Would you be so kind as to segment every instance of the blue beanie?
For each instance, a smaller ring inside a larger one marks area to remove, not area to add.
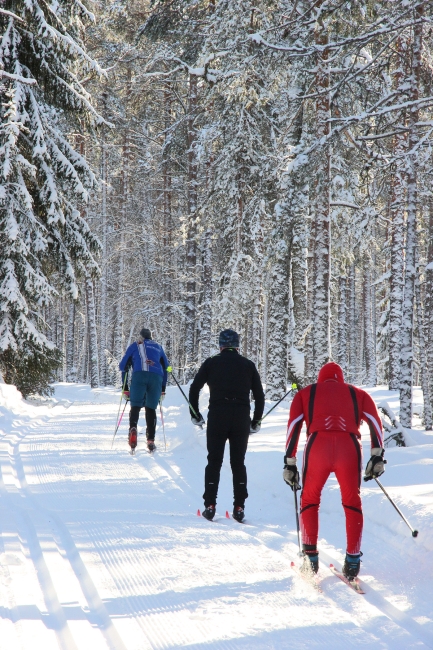
[[[227,329],[220,332],[219,339],[219,347],[222,348],[228,347],[237,348],[239,347],[239,335],[233,329]]]

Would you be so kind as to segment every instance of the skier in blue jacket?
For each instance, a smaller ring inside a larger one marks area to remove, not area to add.
[[[122,372],[122,385],[125,385],[125,391],[128,395],[128,388],[125,383],[125,376],[132,365],[132,376],[129,396],[131,405],[130,414],[129,445],[133,451],[137,445],[137,425],[141,408],[145,406],[147,446],[150,452],[156,448],[154,442],[157,418],[156,409],[160,398],[165,396],[167,376],[168,361],[162,346],[153,340],[149,329],[143,328],[137,341],[130,345],[120,363],[119,368]]]

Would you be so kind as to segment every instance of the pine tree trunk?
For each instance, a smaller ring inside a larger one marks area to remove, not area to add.
[[[410,111],[408,141],[409,152],[406,163],[407,167],[406,179],[407,193],[407,222],[405,256],[405,275],[402,324],[401,369],[399,386],[400,390],[400,419],[402,426],[410,428],[412,424],[412,393],[413,371],[413,347],[415,275],[415,256],[417,244],[417,203],[418,199],[417,180],[417,164],[416,155],[414,151],[419,139],[416,125],[419,118],[419,111],[417,105],[413,105]],[[421,69],[422,35],[422,24],[416,24],[413,29],[412,62],[410,80],[411,88],[410,97],[413,102],[418,101]],[[422,6],[415,9],[415,14],[418,18],[422,18],[423,8]]]
[[[197,313],[196,312],[196,295],[197,251],[196,237],[197,233],[197,165],[195,146],[196,133],[195,124],[197,101],[197,79],[196,75],[190,75],[189,88],[188,148],[188,223],[186,247],[186,294],[185,317],[185,343],[186,365],[185,378],[187,382],[195,373],[197,354],[195,338]]]
[[[338,324],[337,345],[338,349],[337,356],[337,361],[342,368],[345,375],[347,374],[347,310],[347,276],[342,274],[339,277],[339,293],[338,316]]]
[[[349,304],[348,323],[348,365],[347,378],[350,383],[357,383],[358,379],[357,366],[358,362],[357,347],[357,324],[356,301],[356,272],[355,263],[349,266],[348,283],[348,300]]]
[[[286,392],[287,380],[287,330],[288,308],[288,285],[286,251],[284,245],[281,252],[277,251],[277,259],[273,265],[270,277],[270,288],[268,326],[268,346],[267,344],[269,362],[267,366],[267,397],[272,400],[278,399]]]
[[[203,274],[203,291],[202,314],[201,341],[201,356],[202,362],[211,355],[212,340],[212,312],[213,290],[213,267],[212,240],[213,232],[209,227],[204,234]]]
[[[428,364],[427,359],[425,335],[424,316],[421,297],[421,289],[418,246],[416,252],[416,268],[415,291],[416,313],[419,348],[421,385],[423,396],[424,409],[423,410],[423,422],[426,430],[431,430],[433,425],[432,418],[432,410],[430,392],[430,377],[431,369]]]
[[[376,355],[376,347],[373,329],[372,310],[372,302],[371,298],[372,288],[371,260],[366,254],[364,257],[364,275],[363,298],[364,334],[364,351],[366,375],[365,382],[368,386],[376,386],[377,382]]]
[[[68,315],[68,328],[67,332],[66,355],[66,381],[71,382],[75,382],[77,378],[76,375],[76,369],[74,365],[75,336],[75,302],[71,302],[69,306]]]
[[[429,209],[428,234],[427,259],[427,267],[425,273],[425,329],[427,365],[430,372],[430,382],[429,391],[431,401],[433,397],[433,198],[430,198],[428,207]]]
[[[404,287],[404,261],[403,257],[404,243],[404,183],[399,165],[392,177],[392,194],[390,210],[391,228],[391,246],[390,305],[388,331],[389,344],[388,381],[390,390],[395,390],[399,388],[401,345],[401,333]],[[394,141],[394,153],[397,158],[404,153],[405,134],[397,134]],[[394,87],[398,88],[402,82],[402,68],[400,60],[395,74]],[[401,38],[397,40],[397,50],[402,58]]]
[[[87,315],[88,336],[89,344],[89,369],[90,383],[92,388],[95,388],[99,386],[99,375],[98,352],[97,336],[96,317],[95,305],[93,287],[93,283],[90,275],[87,275],[85,282],[86,295]]]
[[[295,324],[294,343],[295,347],[300,351],[304,351],[307,322],[307,279],[308,275],[307,256],[308,241],[307,218],[307,209],[305,204],[308,196],[308,187],[302,187],[301,190],[297,190],[294,197],[294,204],[296,207],[293,229],[292,250],[291,282],[293,303],[293,315]]]
[[[317,165],[315,171],[315,197],[314,214],[316,233],[314,252],[315,260],[315,273],[313,281],[313,310],[312,314],[314,350],[314,375],[331,358],[330,323],[331,316],[330,305],[330,209],[329,203],[330,181],[330,151],[329,146],[325,144],[317,154]],[[328,35],[327,30],[321,18],[317,21],[316,42],[322,49],[317,61],[316,92],[322,93],[316,100],[316,139],[323,139],[327,137],[330,131],[329,122],[330,112],[328,51],[326,47],[328,43]]]
[[[263,322],[262,339],[262,345],[261,362],[260,371],[262,383],[266,385],[267,381],[267,356],[268,334],[268,316],[269,318],[268,309],[268,301],[269,289],[268,287],[269,283],[267,278],[266,280],[264,290]]]
[[[164,346],[167,357],[171,360],[173,347],[172,342],[173,338],[172,317],[172,284],[173,280],[171,272],[173,252],[172,249],[172,183],[170,157],[170,148],[171,136],[170,132],[171,122],[171,110],[172,97],[171,82],[167,81],[164,87],[165,137],[163,157],[163,241],[163,271],[164,315],[164,328],[165,334]]]
[[[107,165],[107,146],[103,140],[101,150],[101,183],[102,239],[102,268],[100,284],[99,319],[99,329],[100,351],[99,362],[100,382],[102,386],[107,385],[107,366],[106,359],[107,337],[107,316],[106,312],[107,298],[107,184],[108,180]]]

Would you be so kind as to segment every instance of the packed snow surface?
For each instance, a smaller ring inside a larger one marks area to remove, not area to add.
[[[139,650],[167,648],[260,649],[433,648],[433,435],[416,428],[410,432],[410,447],[387,449],[388,466],[382,482],[420,535],[416,540],[375,483],[362,486],[365,517],[362,574],[365,597],[355,593],[328,570],[330,561],[341,568],[345,547],[344,517],[338,487],[333,475],[325,486],[320,515],[320,593],[291,568],[291,560],[299,564],[293,493],[282,481],[282,464],[289,403],[282,403],[264,422],[259,433],[251,436],[246,460],[249,479],[245,525],[224,516],[232,510],[231,475],[227,457],[224,462],[215,522],[209,522],[196,514],[202,506],[203,476],[206,459],[205,432],[191,425],[186,405],[177,387],[169,388],[164,405],[166,451],[160,422],[157,432],[158,450],[151,456],[145,450],[145,436],[140,434],[137,455],[128,454],[126,415],[111,449],[120,394],[114,389],[91,390],[87,385],[57,384],[54,398],[39,404],[23,401],[13,386],[0,385],[0,442],[1,464],[0,491],[0,650]],[[377,387],[370,391],[377,403],[385,400],[398,411],[397,396]],[[369,456],[368,433],[363,432],[364,464]],[[201,396],[201,410],[205,416],[208,394]]]

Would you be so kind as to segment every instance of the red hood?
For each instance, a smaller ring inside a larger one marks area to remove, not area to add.
[[[319,372],[317,381],[320,383],[329,380],[333,380],[344,384],[344,376],[342,368],[337,363],[333,362],[329,362],[322,367]]]

